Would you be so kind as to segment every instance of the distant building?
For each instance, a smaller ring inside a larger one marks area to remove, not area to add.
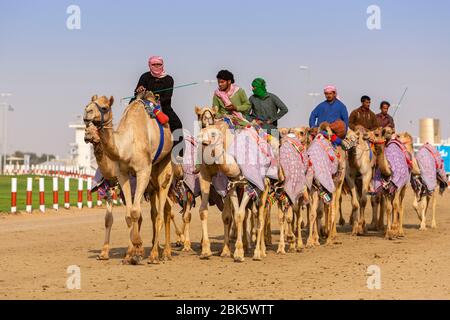
[[[80,118],[78,122],[69,124],[69,128],[75,129],[75,142],[70,144],[70,160],[72,166],[77,166],[81,169],[96,169],[97,167],[96,159],[95,158],[92,145],[85,143],[84,139],[85,131],[85,126],[82,122]]]
[[[441,139],[441,135],[440,120],[438,119],[426,118],[420,120],[419,138],[420,143],[440,144],[442,143]]]

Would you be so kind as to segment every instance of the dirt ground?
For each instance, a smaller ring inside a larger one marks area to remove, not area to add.
[[[103,242],[105,209],[78,210],[5,216],[0,216],[0,299],[295,299],[450,299],[450,191],[438,199],[437,214],[438,230],[418,231],[418,218],[412,208],[412,196],[409,192],[406,201],[406,238],[393,241],[386,240],[380,233],[371,233],[363,237],[351,237],[349,225],[338,229],[339,233],[335,244],[278,256],[275,251],[278,240],[278,226],[276,215],[272,213],[274,244],[269,250],[267,258],[260,262],[253,261],[249,255],[244,263],[234,263],[231,258],[222,258],[218,256],[223,240],[223,229],[220,214],[215,208],[210,211],[209,228],[214,256],[205,261],[199,259],[200,222],[196,208],[193,214],[192,233],[194,253],[185,253],[174,247],[173,260],[156,265],[129,266],[120,264],[127,246],[127,234],[123,208],[114,208],[115,220],[112,233],[112,258],[108,261],[97,261],[96,257]],[[66,289],[67,269],[71,265],[78,265],[81,269],[81,290],[70,290]],[[371,290],[367,288],[367,267],[374,264],[381,268],[381,290]],[[142,234],[148,255],[151,238],[149,210],[145,208]],[[349,202],[347,197],[344,202],[344,210],[347,221],[349,213]],[[181,217],[177,214],[176,220],[181,223]],[[370,207],[367,220],[371,219]]]

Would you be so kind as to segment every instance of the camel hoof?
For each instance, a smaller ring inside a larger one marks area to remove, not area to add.
[[[182,241],[177,241],[175,244],[176,247],[179,248],[183,247],[183,245]]]
[[[140,256],[133,256],[130,260],[130,264],[133,265],[139,265],[141,263],[142,257]]]
[[[295,247],[291,247],[288,249],[288,253],[296,253],[296,248]]]
[[[241,263],[245,261],[245,258],[242,256],[235,256],[234,258],[234,262]]]
[[[281,248],[278,248],[277,253],[277,254],[281,254],[282,255],[286,254],[286,252],[284,248],[285,247]]]
[[[339,225],[341,226],[345,226],[346,222],[345,219],[341,218],[339,221]]]
[[[231,257],[231,253],[229,251],[225,250],[223,250],[220,256],[223,258],[229,258]]]
[[[103,254],[103,253],[97,256],[97,258],[98,261],[105,261],[109,260],[109,255],[107,254]]]
[[[182,250],[182,252],[193,252],[193,249],[189,246],[184,246]]]
[[[212,255],[212,253],[210,252],[206,252],[208,253],[203,253],[200,255],[200,259],[204,260],[208,260]]]
[[[432,222],[431,227],[431,229],[436,229],[437,227],[437,223],[436,222]]]

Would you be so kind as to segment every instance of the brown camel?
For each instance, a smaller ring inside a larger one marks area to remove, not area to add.
[[[335,238],[337,233],[336,226],[336,212],[339,212],[340,208],[340,200],[342,192],[342,189],[345,178],[346,167],[345,152],[340,146],[335,149],[335,153],[338,160],[338,168],[333,180],[335,187],[335,191],[332,193],[330,201],[326,203],[321,196],[319,190],[318,186],[314,183],[310,193],[311,209],[309,227],[309,234],[306,246],[308,247],[312,247],[320,245],[319,238],[319,229],[326,237],[326,244],[331,244]],[[327,131],[330,138],[332,135],[332,131],[328,123],[323,123],[320,127],[321,131]],[[325,219],[325,224],[323,228],[320,227],[321,213],[324,213]]]
[[[248,193],[244,191],[242,198],[240,202],[237,193],[237,188],[243,188],[247,185],[247,181],[242,175],[239,166],[234,158],[227,153],[233,138],[226,122],[214,118],[217,112],[217,108],[202,108],[196,107],[195,111],[202,126],[199,139],[203,145],[203,149],[199,154],[201,158],[200,171],[200,185],[202,195],[200,209],[200,217],[202,221],[202,249],[201,258],[209,258],[212,254],[210,248],[207,225],[209,194],[213,177],[220,172],[227,176],[230,181],[228,194],[224,200],[224,209],[222,214],[222,218],[224,223],[224,245],[221,256],[226,257],[231,255],[230,248],[230,231],[233,219],[236,225],[237,235],[233,257],[235,261],[240,262],[244,261],[244,245],[249,243],[248,234],[244,228],[244,224],[247,220],[247,207],[250,203],[250,197]],[[264,229],[264,205],[267,200],[269,188],[268,178],[266,181],[266,187],[260,199],[260,204],[258,207],[258,226],[256,244],[253,258],[259,261],[265,254],[265,248],[264,241],[261,241],[261,236]]]
[[[145,107],[150,103],[156,104],[155,97],[150,91],[141,95],[127,107],[118,126],[117,131],[113,131],[112,122],[112,110],[113,98],[93,96],[90,103],[85,108],[84,120],[87,126],[94,125],[97,129],[104,151],[108,158],[118,164],[117,177],[124,193],[126,204],[126,220],[130,234],[130,244],[124,262],[138,263],[143,254],[143,245],[140,234],[139,223],[141,219],[141,201],[145,191],[149,191],[152,195],[151,199],[152,211],[152,221],[155,226],[153,247],[149,259],[149,263],[159,263],[159,244],[160,232],[163,222],[161,216],[164,212],[166,240],[163,257],[169,260],[171,256],[170,235],[170,223],[171,207],[167,199],[168,192],[172,178],[172,166],[169,154],[173,145],[170,130],[167,124],[162,128],[164,141],[159,157],[155,159],[161,140],[159,126],[155,119],[150,119]],[[135,195],[132,199],[129,175],[136,175],[136,190]]]
[[[388,190],[384,190],[382,194],[383,204],[381,208],[380,221],[383,221],[384,212],[386,213],[387,225],[385,235],[386,239],[392,239],[404,236],[403,223],[404,207],[403,203],[407,187],[407,183],[402,187],[392,192]],[[397,135],[393,133],[392,129],[388,128],[383,130],[383,135],[386,139],[386,143],[393,138],[398,139],[403,145],[408,153],[411,163],[411,172],[414,176],[420,174],[420,171],[417,162],[414,157],[413,148],[413,141],[412,136],[408,133],[401,133]],[[390,177],[393,173],[388,161],[387,161],[384,150],[385,146],[382,144],[376,144],[377,160],[377,164],[381,172],[384,177]]]
[[[365,211],[367,203],[367,195],[373,175],[373,171],[376,160],[371,149],[370,142],[371,135],[363,126],[357,126],[354,131],[349,129],[346,139],[353,142],[354,147],[347,151],[347,167],[345,180],[350,191],[352,200],[352,220],[353,224],[352,235],[362,235],[366,233],[367,229],[365,219]]]

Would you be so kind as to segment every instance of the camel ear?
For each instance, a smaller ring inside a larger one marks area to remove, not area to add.
[[[98,95],[94,95],[93,97],[92,95],[91,102],[97,101],[96,100],[98,99]]]
[[[195,112],[199,117],[201,114],[201,112],[202,108],[198,106],[196,106],[195,108]]]
[[[111,108],[114,102],[114,98],[112,95],[109,100],[109,105]]]

